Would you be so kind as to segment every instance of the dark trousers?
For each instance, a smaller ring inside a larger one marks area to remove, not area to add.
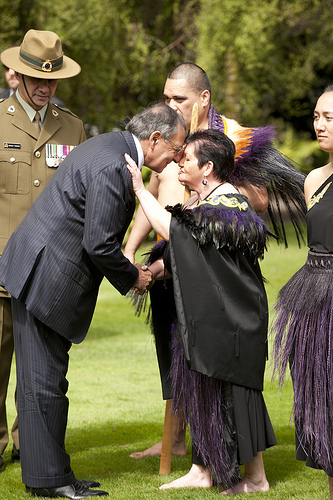
[[[172,346],[172,338],[171,329],[176,317],[176,313],[173,292],[173,284],[171,279],[167,279],[165,284],[163,280],[156,281],[150,292],[150,296],[152,312],[152,321],[155,338],[156,348],[162,388],[163,400],[172,399],[172,394],[170,372],[172,357],[173,353]]]
[[[66,378],[69,357],[68,352],[71,346],[69,341],[42,323],[27,311],[24,304],[12,298],[12,305],[15,349],[17,372],[17,396],[22,476],[23,483],[30,487],[58,487],[74,483],[75,477],[70,465],[70,458],[65,449],[65,436],[68,413],[68,400],[66,396],[68,385]]]

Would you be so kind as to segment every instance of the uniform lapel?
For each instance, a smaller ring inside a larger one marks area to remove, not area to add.
[[[37,132],[35,127],[30,120],[27,114],[15,98],[15,104],[8,107],[7,113],[13,116],[12,123],[14,126],[28,134],[37,140]]]
[[[8,108],[7,113],[13,117],[12,122],[14,126],[28,134],[37,141],[34,150],[35,151],[49,141],[50,139],[57,131],[61,126],[59,114],[50,102],[46,112],[44,123],[39,136],[34,125],[30,120],[27,114],[18,101],[13,95],[12,97],[8,99]]]

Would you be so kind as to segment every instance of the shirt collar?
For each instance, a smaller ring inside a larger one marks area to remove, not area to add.
[[[137,150],[138,156],[138,168],[141,170],[144,163],[144,156],[141,144],[139,140],[136,136],[132,134]]]
[[[15,93],[16,96],[19,102],[27,114],[31,122],[33,121],[36,113],[36,109],[35,111],[26,101],[25,102],[19,93],[18,88]],[[45,117],[45,115],[47,110],[48,102],[47,104],[43,106],[40,110],[38,110],[40,114],[40,121],[42,127]]]

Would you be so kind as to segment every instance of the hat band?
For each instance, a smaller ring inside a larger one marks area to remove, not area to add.
[[[37,60],[29,55],[29,54],[20,49],[20,58],[27,62],[29,66],[40,71],[46,72],[47,73],[61,69],[63,62],[63,56],[53,60],[52,61],[48,59],[44,60]]]

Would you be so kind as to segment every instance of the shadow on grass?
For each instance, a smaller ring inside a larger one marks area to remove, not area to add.
[[[129,457],[130,453],[143,450],[161,439],[162,431],[160,423],[150,422],[131,421],[130,423],[123,423],[115,425],[111,422],[96,426],[82,427],[78,429],[69,429],[67,436],[67,450],[71,456],[74,469],[77,475],[82,470],[81,476],[89,471],[89,475],[95,475],[99,477],[110,474],[114,477],[119,477],[124,474],[136,471],[142,474],[155,476],[159,471],[159,457],[152,457],[136,460]],[[264,461],[267,476],[272,486],[277,483],[286,481],[297,474],[304,465],[295,459],[294,431],[292,426],[285,426],[276,430],[278,445],[264,451]],[[172,472],[182,471],[191,467],[191,450],[189,445],[186,457],[172,457]]]
[[[67,429],[66,450],[71,456],[72,466],[76,474],[81,477],[80,470],[84,473],[89,472],[89,476],[97,475],[99,477],[106,475],[119,476],[139,470],[141,474],[156,475],[159,471],[160,457],[148,457],[137,460],[128,456],[135,451],[141,451],[161,440],[162,434],[161,424],[157,422],[148,422],[132,421],[128,423],[115,424],[112,422],[107,422],[102,425],[83,427],[76,429]],[[172,457],[172,468],[173,472],[189,467],[191,463],[191,453],[189,449],[186,457]]]
[[[102,489],[108,490],[114,499],[123,500],[130,498],[137,500],[155,500],[163,497],[158,490],[159,485],[188,473],[191,465],[191,452],[190,446],[186,457],[172,457],[171,475],[165,477],[159,475],[160,457],[152,457],[136,460],[129,457],[130,452],[144,449],[159,440],[161,433],[161,427],[158,423],[146,421],[144,425],[137,420],[126,423],[115,424],[110,421],[68,430],[66,443],[66,447],[71,456],[71,464],[76,476],[81,479],[93,479],[101,481]],[[284,426],[276,430],[278,445],[267,450],[264,454],[264,460],[267,477],[272,490],[266,495],[272,498],[286,498],[319,499],[321,490],[327,487],[321,476],[313,476],[302,463],[295,460],[293,426]],[[7,493],[5,499],[23,498],[23,487],[21,483],[19,464],[8,464],[7,471],[3,476],[4,481],[2,485]],[[214,488],[209,491],[196,491],[192,490],[167,493],[163,492],[163,496],[177,499],[216,498],[217,490]],[[6,450],[6,462],[10,460],[9,451]],[[261,498],[262,494],[254,495],[252,499]],[[298,484],[298,495],[294,492]],[[299,496],[300,489],[305,492]],[[315,488],[313,494],[311,488]]]

